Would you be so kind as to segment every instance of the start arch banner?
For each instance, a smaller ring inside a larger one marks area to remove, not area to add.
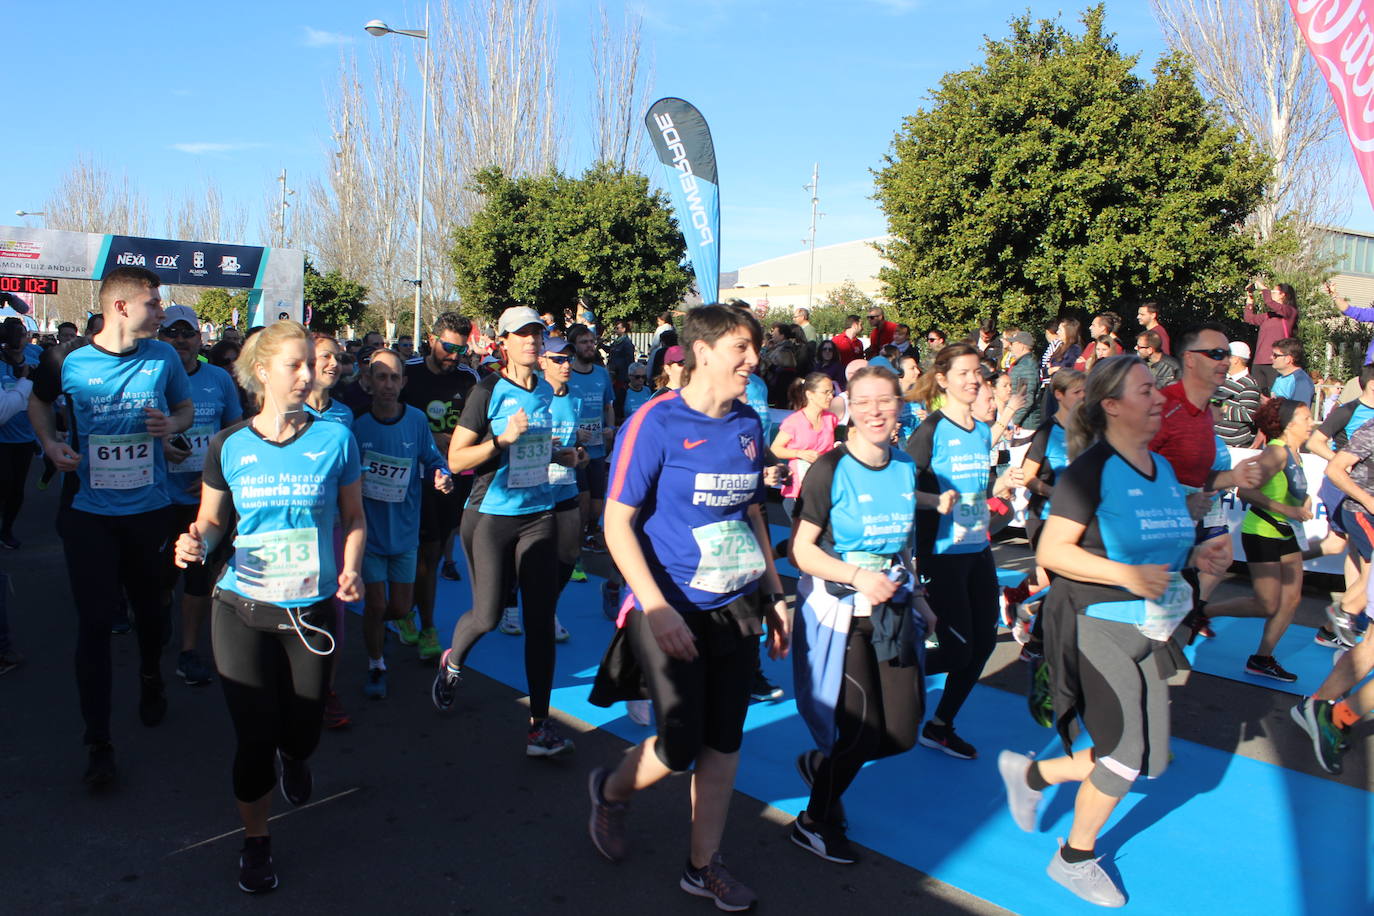
[[[99,281],[108,271],[120,266],[144,267],[159,274],[163,285],[186,285],[250,290],[250,325],[266,324],[284,312],[297,322],[303,319],[304,254],[301,250],[18,227],[0,227],[0,274]]]

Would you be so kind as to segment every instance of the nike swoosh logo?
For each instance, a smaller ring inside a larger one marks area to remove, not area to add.
[[[688,439],[684,438],[682,443],[684,448],[690,450],[708,442],[704,439],[693,441],[689,441]]]

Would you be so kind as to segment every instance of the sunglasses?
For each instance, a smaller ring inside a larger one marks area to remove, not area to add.
[[[927,342],[932,342],[930,343],[938,342],[941,338],[929,334],[926,338]]]
[[[642,374],[632,374],[627,377],[631,380],[646,380],[647,376]]]
[[[457,344],[446,341],[439,341],[442,347],[448,354],[462,355],[466,354],[468,350],[468,345],[464,344]]]
[[[1205,356],[1210,360],[1215,361],[1221,361],[1228,358],[1230,354],[1229,348],[1223,347],[1204,349],[1197,348],[1191,349],[1187,352],[1199,353]]]
[[[874,314],[875,315],[867,315],[868,319],[873,321],[880,320],[882,316]]]
[[[172,338],[191,339],[200,336],[200,332],[196,330],[188,328],[178,330],[174,328],[162,328],[160,331],[161,336]]]
[[[546,354],[543,358],[556,365],[568,365],[571,361],[571,357],[564,355],[552,355]]]

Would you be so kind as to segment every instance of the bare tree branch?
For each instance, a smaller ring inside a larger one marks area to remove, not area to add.
[[[638,170],[642,164],[644,148],[641,120],[649,104],[652,79],[651,68],[644,66],[642,36],[643,16],[627,11],[623,27],[617,31],[610,23],[606,8],[603,3],[598,8],[592,31],[591,62],[593,79],[592,122],[597,160],[610,162],[623,169]]]

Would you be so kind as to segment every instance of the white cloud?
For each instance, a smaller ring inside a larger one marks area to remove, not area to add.
[[[319,30],[306,26],[305,30],[304,43],[306,47],[326,47],[353,43],[355,39],[351,36],[340,33]]]
[[[171,148],[181,152],[193,155],[199,155],[232,152],[263,147],[264,143],[250,142],[225,143],[221,142],[185,142],[173,144]]]

